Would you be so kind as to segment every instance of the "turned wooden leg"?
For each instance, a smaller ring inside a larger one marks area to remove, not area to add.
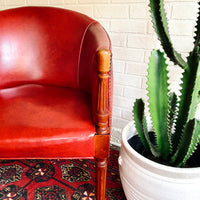
[[[110,51],[108,50],[99,50],[98,53],[98,93],[97,100],[96,121],[96,125],[95,146],[95,154],[96,162],[95,160],[96,168],[96,186],[96,200],[105,200],[106,185],[107,163],[107,158],[109,154],[109,148],[110,136],[108,124],[109,113],[108,102],[109,77],[110,57]]]
[[[96,200],[105,200],[106,187],[106,183],[107,167],[107,159],[96,159],[96,163],[95,161],[96,167],[96,177],[95,184],[96,192],[95,190],[96,196]]]

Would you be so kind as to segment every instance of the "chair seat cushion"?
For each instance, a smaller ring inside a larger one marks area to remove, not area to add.
[[[83,92],[67,88],[61,87],[29,84],[27,85],[19,86],[0,90],[0,158],[48,158],[90,158],[94,156],[94,142],[95,128],[92,120],[90,96]]]

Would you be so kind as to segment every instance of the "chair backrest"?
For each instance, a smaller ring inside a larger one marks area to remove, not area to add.
[[[0,11],[0,89],[26,84],[46,84],[79,89],[93,95],[92,96],[93,117],[95,122],[97,99],[97,92],[98,88],[97,73],[97,52],[101,49],[111,49],[111,45],[109,37],[103,27],[96,21],[83,14],[65,9],[49,7],[21,7]],[[109,123],[111,127],[112,99],[112,77],[111,75],[109,94]]]
[[[28,83],[49,84],[74,88],[79,88],[79,82],[80,60],[83,41],[87,31],[91,25],[96,23],[96,21],[86,16],[76,12],[58,8],[44,7],[23,7],[19,8],[11,9],[3,11],[0,11],[0,78],[0,88],[5,88]]]

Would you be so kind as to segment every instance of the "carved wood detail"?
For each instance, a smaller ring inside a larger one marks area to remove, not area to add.
[[[95,161],[96,167],[96,180],[95,184],[97,185],[95,185],[96,191],[96,200],[105,200],[106,184],[107,167],[107,159],[96,159],[96,163]]]
[[[109,111],[108,102],[109,80],[110,58],[111,54],[109,50],[101,50],[99,51],[98,52],[98,97],[97,101],[96,122],[96,130],[97,132],[95,137],[95,141],[96,173],[96,200],[105,200],[106,185],[107,163],[107,158],[109,154],[110,135],[109,132],[108,123]]]
[[[98,87],[98,91],[97,110],[96,116],[97,118],[97,134],[104,135],[109,133],[108,126],[108,118],[109,114],[108,105],[108,97],[109,77],[110,59],[110,51],[108,50],[101,50],[99,51],[98,52],[98,72],[99,72],[98,76],[99,80]]]

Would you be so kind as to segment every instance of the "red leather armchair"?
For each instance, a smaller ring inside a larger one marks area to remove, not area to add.
[[[111,124],[112,84],[112,74],[110,52],[111,46],[109,38],[106,32],[98,22],[86,16],[76,12],[57,8],[43,7],[24,7],[0,11],[0,129],[0,159],[17,159],[21,158],[25,159],[74,158],[96,158],[96,199],[101,200],[105,199],[105,190],[107,159],[109,152],[110,128]]]

